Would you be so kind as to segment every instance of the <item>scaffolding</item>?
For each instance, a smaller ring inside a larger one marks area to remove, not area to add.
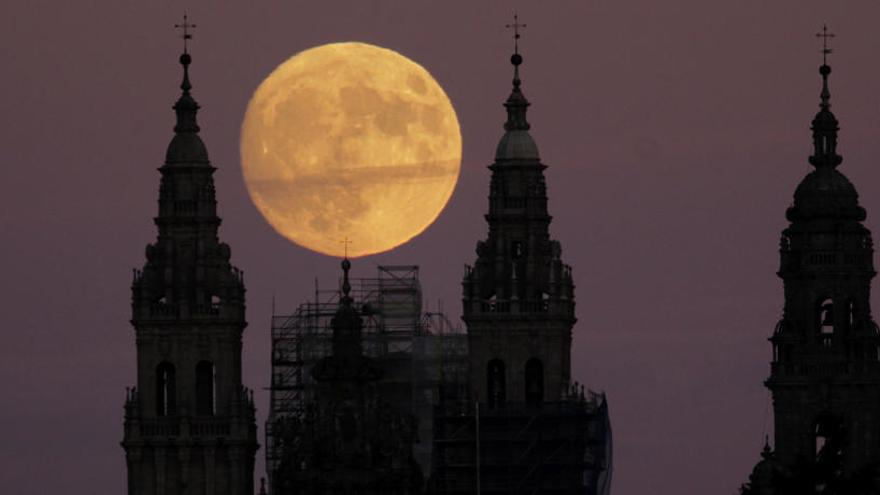
[[[611,431],[605,395],[574,390],[559,401],[537,404],[509,403],[492,410],[480,409],[478,404],[470,402],[451,402],[438,406],[435,417],[433,493],[447,495],[526,495],[538,493],[551,495],[609,495],[612,470]]]
[[[457,381],[467,373],[467,339],[460,325],[453,325],[443,312],[422,312],[422,297],[418,265],[401,266],[379,266],[376,278],[351,278],[351,296],[363,319],[363,342],[364,354],[377,360],[388,372],[382,380],[383,388],[390,392],[386,398],[396,410],[413,414],[418,420],[419,441],[414,448],[414,455],[426,476],[430,471],[434,406],[438,404],[440,384],[452,378]],[[340,295],[338,289],[320,290],[316,282],[314,300],[301,303],[293,314],[283,315],[273,314],[271,333],[270,411],[266,424],[266,464],[270,484],[281,457],[281,429],[286,419],[303,419],[308,404],[313,400],[314,381],[310,374],[312,366],[331,352],[332,331],[330,322],[338,307]]]

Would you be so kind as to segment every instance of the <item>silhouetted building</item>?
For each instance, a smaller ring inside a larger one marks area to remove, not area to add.
[[[477,243],[477,261],[473,267],[466,267],[463,283],[463,317],[467,328],[470,378],[462,395],[461,388],[448,383],[435,417],[433,489],[443,494],[605,494],[610,486],[610,428],[604,395],[585,393],[582,387],[571,383],[570,357],[574,310],[574,288],[570,267],[562,262],[560,242],[550,239],[547,194],[542,164],[526,118],[528,103],[521,89],[519,69],[522,59],[518,51],[510,58],[514,68],[513,90],[504,105],[508,111],[505,132],[497,146],[489,193],[488,239]]]
[[[393,366],[388,369],[390,355],[382,362],[364,355],[363,320],[351,294],[349,277],[350,261],[346,259],[341,263],[344,273],[341,298],[331,321],[331,352],[306,369],[311,378],[308,390],[300,389],[306,396],[303,402],[304,410],[296,414],[281,415],[275,412],[269,423],[274,454],[269,460],[273,495],[312,494],[404,495],[422,493],[424,489],[424,475],[414,455],[414,445],[418,440],[418,420],[411,412],[411,385],[404,380],[404,388],[400,390],[400,381],[382,381],[387,370],[407,378],[408,370]],[[273,344],[273,352],[279,360],[292,360],[303,355],[295,349]],[[273,393],[282,393],[285,379],[273,379]],[[289,348],[292,352],[283,354]]]
[[[793,205],[785,213],[790,224],[782,233],[780,244],[780,268],[778,273],[784,284],[785,300],[782,317],[771,337],[773,356],[770,376],[765,383],[772,393],[775,424],[774,452],[768,445],[742,493],[763,495],[816,493],[849,495],[878,492],[880,488],[880,337],[870,309],[870,284],[874,275],[872,234],[862,223],[866,217],[853,184],[836,169],[843,159],[837,152],[838,121],[830,110],[828,78],[832,68],[824,64],[819,69],[823,81],[820,108],[812,122],[813,152],[808,161],[815,167],[796,188]]]
[[[146,248],[146,265],[135,272],[132,287],[132,321],[136,336],[137,358],[137,386],[127,393],[123,446],[128,470],[128,494],[133,495],[239,495],[252,494],[254,458],[257,449],[255,415],[251,393],[241,385],[242,333],[246,325],[243,274],[230,264],[230,246],[219,241],[213,173],[215,169],[208,160],[206,148],[199,136],[196,115],[199,106],[191,96],[188,69],[192,59],[186,51],[180,58],[183,69],[182,94],[174,106],[177,121],[161,172],[157,241]]]
[[[424,312],[418,265],[377,266],[377,277],[350,278],[350,292],[344,296],[336,283],[333,290],[315,288],[315,299],[302,302],[293,312],[272,314],[272,365],[269,413],[266,423],[266,461],[271,491],[278,494],[276,487],[292,480],[320,476],[323,468],[314,462],[291,462],[292,458],[310,459],[316,454],[313,447],[295,449],[305,424],[314,425],[313,416],[321,385],[312,371],[318,364],[333,354],[334,320],[344,297],[349,298],[351,307],[357,308],[362,322],[361,337],[363,354],[382,372],[377,379],[366,382],[373,396],[378,397],[397,416],[410,419],[399,424],[408,427],[409,421],[415,421],[415,437],[411,445],[413,457],[419,465],[421,473],[428,474],[431,468],[433,415],[439,386],[451,376],[466,375],[466,337],[461,329],[453,326],[442,312]]]

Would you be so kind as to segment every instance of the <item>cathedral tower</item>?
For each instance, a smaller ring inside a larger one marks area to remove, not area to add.
[[[511,60],[514,69],[513,88],[504,105],[507,112],[505,131],[496,149],[490,183],[487,239],[477,243],[477,260],[473,267],[466,267],[463,283],[463,319],[467,325],[469,383],[453,392],[444,393],[434,415],[434,460],[431,483],[437,493],[451,495],[473,494],[502,495],[524,493],[606,495],[610,491],[611,459],[610,423],[604,394],[589,392],[571,383],[570,355],[574,317],[573,281],[570,268],[562,262],[560,244],[551,238],[544,169],[525,114],[529,104],[522,91],[519,70],[523,60],[516,45]],[[516,41],[520,25],[515,16],[513,25]]]
[[[571,332],[575,319],[571,269],[562,262],[560,242],[551,239],[549,232],[550,217],[544,173],[546,167],[540,160],[537,146],[530,134],[526,113],[529,103],[522,91],[519,69],[523,60],[517,49],[511,59],[514,69],[513,90],[504,104],[507,111],[505,132],[497,146],[494,163],[489,166],[491,177],[487,221],[489,226],[488,239],[477,243],[477,260],[473,267],[467,266],[463,282],[463,318],[467,326],[471,372],[471,386],[480,400],[492,408],[505,402],[536,403],[558,400],[569,385]]]
[[[185,49],[179,60],[183,67],[182,94],[173,107],[176,113],[175,134],[168,147],[164,165],[160,168],[159,211],[154,220],[158,228],[158,240],[146,247],[146,262],[142,270],[135,270],[132,288],[132,322],[136,336],[137,358],[137,386],[128,392],[125,408],[124,447],[128,471],[128,494],[133,495],[252,495],[254,456],[257,448],[255,414],[251,393],[241,385],[242,332],[246,326],[243,273],[230,264],[230,246],[219,241],[213,172],[195,117],[199,106],[191,95],[188,73],[191,57]]]
[[[838,122],[831,110],[828,80],[832,69],[824,63],[819,69],[822,79],[820,110],[812,121],[813,149],[809,162],[815,169],[802,180],[795,191],[793,204],[785,214],[790,224],[781,235],[779,276],[783,279],[785,300],[782,317],[771,338],[773,359],[766,385],[772,392],[775,424],[775,453],[765,449],[764,459],[753,476],[751,493],[787,493],[791,490],[808,490],[813,493],[864,493],[851,484],[875,478],[880,451],[880,336],[870,311],[870,283],[875,274],[871,233],[862,223],[866,217],[854,186],[837,168],[843,160],[837,151]]]

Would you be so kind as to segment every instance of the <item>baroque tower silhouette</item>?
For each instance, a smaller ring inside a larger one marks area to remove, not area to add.
[[[182,94],[174,106],[177,120],[161,171],[157,241],[146,246],[146,263],[142,270],[135,270],[132,288],[132,322],[136,336],[137,358],[137,386],[128,392],[125,406],[124,447],[128,472],[129,495],[241,495],[253,493],[254,456],[257,449],[255,415],[251,392],[241,384],[242,333],[246,325],[243,273],[230,264],[230,247],[217,239],[221,219],[217,216],[213,175],[215,168],[210,164],[195,116],[200,107],[191,95],[188,68],[192,60],[186,49],[179,59],[183,67]]]
[[[837,150],[838,121],[831,111],[828,77],[832,69],[824,62],[819,71],[822,77],[820,110],[812,121],[813,152],[808,161],[816,168],[799,183],[794,195],[794,203],[785,213],[790,224],[781,235],[779,277],[783,280],[785,299],[782,317],[771,337],[773,356],[770,376],[764,383],[772,393],[775,425],[775,453],[768,444],[743,493],[759,494],[802,493],[863,493],[861,489],[878,481],[876,468],[880,459],[880,334],[871,314],[870,301],[870,284],[875,275],[871,232],[862,224],[866,217],[853,184],[836,168],[843,161]]]
[[[562,262],[560,243],[550,238],[548,200],[544,170],[526,115],[529,103],[522,91],[519,70],[523,60],[516,45],[510,60],[514,68],[513,89],[504,104],[507,114],[504,133],[497,146],[490,181],[487,240],[477,242],[477,260],[473,266],[466,266],[463,281],[463,318],[467,328],[469,379],[462,392],[445,394],[435,412],[433,488],[437,494],[501,494],[527,493],[608,495],[611,477],[610,425],[605,394],[594,394],[571,382],[570,356],[574,315],[574,286],[570,267]],[[514,17],[515,40],[519,39],[519,23]]]
[[[514,69],[513,90],[504,104],[507,111],[505,132],[497,146],[490,184],[487,240],[477,242],[477,259],[474,267],[467,267],[463,283],[463,318],[467,326],[471,371],[471,387],[491,409],[507,401],[533,403],[558,400],[569,386],[571,331],[575,322],[573,285],[570,267],[562,262],[560,242],[550,239],[547,189],[537,146],[530,134],[526,113],[529,103],[522,91],[519,73],[522,57],[517,50],[511,58]]]

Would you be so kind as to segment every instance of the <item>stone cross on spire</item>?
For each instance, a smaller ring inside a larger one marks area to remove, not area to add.
[[[197,27],[196,25],[188,22],[188,17],[186,13],[184,13],[183,18],[183,24],[175,24],[174,27],[182,30],[181,38],[183,39],[184,43],[184,54],[188,53],[188,40],[192,39],[192,35],[189,30]]]
[[[524,28],[528,26],[526,24],[522,24],[518,22],[518,16],[516,12],[514,15],[514,23],[506,25],[506,28],[513,28],[514,32],[515,54],[518,54],[518,40],[520,37],[519,28]]]
[[[822,32],[814,34],[816,37],[822,39],[822,48],[821,52],[823,56],[823,63],[819,70],[823,78],[823,88],[821,94],[821,100],[820,107],[826,110],[830,109],[830,93],[828,89],[828,84],[827,79],[832,69],[827,64],[827,55],[833,52],[828,45],[830,39],[835,37],[836,35],[828,32],[827,25],[823,24]]]
[[[814,34],[818,38],[822,38],[822,44],[823,46],[821,52],[823,55],[823,65],[827,65],[827,55],[832,53],[832,50],[828,46],[829,39],[837,36],[832,33],[828,33],[827,25],[823,24],[822,32]]]
[[[514,22],[511,24],[506,24],[506,28],[512,28],[514,31],[514,53],[511,57],[511,62],[514,66],[514,78],[513,83],[515,88],[521,86],[518,69],[521,64],[523,59],[518,50],[518,41],[521,36],[518,29],[526,27],[526,24],[519,23],[517,14],[515,12],[514,17]]]
[[[339,241],[339,243],[344,245],[344,259],[347,259],[347,254],[348,246],[353,242],[346,236],[343,241]]]

